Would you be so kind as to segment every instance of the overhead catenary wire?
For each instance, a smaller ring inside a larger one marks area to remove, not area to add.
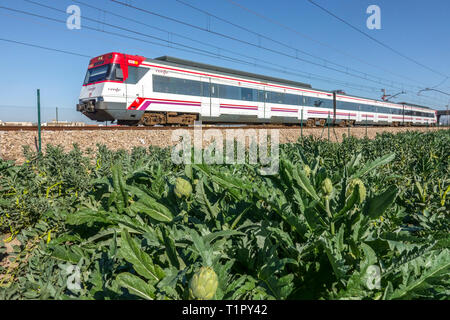
[[[407,56],[394,48],[377,39],[353,25],[344,19],[338,16],[329,10],[312,0],[306,0],[320,9],[348,26],[354,30],[380,45],[415,64],[420,66],[425,69],[433,73],[441,76],[448,79],[449,76],[426,65],[412,58]]]
[[[371,79],[367,78],[367,76],[362,76],[356,75],[347,71],[343,71],[329,66],[325,66],[302,58],[284,53],[277,50],[272,49],[265,47],[260,44],[256,44],[225,34],[195,25],[191,23],[163,15],[153,11],[138,7],[132,5],[118,0],[108,0],[110,1],[132,9],[152,15],[174,22],[181,24],[225,38],[258,48],[266,50],[266,51],[282,55],[291,58],[312,64],[313,65],[328,69],[334,71],[362,79],[362,80],[369,81],[380,84],[383,86],[390,87],[397,89],[404,90],[406,86],[403,84],[400,86],[395,86],[393,81],[385,82],[378,81]],[[422,88],[417,85],[413,91]]]
[[[254,35],[285,47],[294,51],[297,53],[300,52],[306,55],[322,61],[329,64],[337,66],[345,70],[360,73],[365,76],[369,76],[384,81],[392,81],[378,76],[368,74],[368,73],[340,64],[334,62],[314,54],[309,53],[303,50],[268,36],[252,30],[246,27],[230,21],[184,1],[182,0],[174,0],[177,2],[202,13],[232,26],[238,28]],[[393,73],[392,71],[386,69],[364,61],[362,59],[351,56],[353,58],[357,60],[373,67],[377,68],[401,78],[406,79],[407,77]],[[273,19],[267,18],[244,7],[231,0],[229,2],[260,17],[273,23],[274,23]],[[326,46],[335,50],[339,50],[328,45]],[[400,82],[396,81],[398,84],[404,84]],[[421,88],[423,86],[416,86],[417,88]],[[409,79],[409,80],[416,81],[416,80]],[[322,42],[318,42],[324,45]],[[288,28],[283,25],[281,26]]]
[[[341,54],[349,57],[362,63],[372,67],[383,71],[389,73],[398,77],[407,79],[411,81],[417,82],[417,80],[410,78],[406,76],[395,73],[391,70],[384,68],[379,65],[374,64],[362,59],[347,52],[343,50],[309,36],[306,34],[301,32],[278,21],[271,17],[269,17],[253,10],[233,0],[226,0],[231,4],[248,12],[262,19],[280,27],[293,33],[303,38],[307,39],[320,45],[330,49]]]
[[[328,66],[324,66],[314,62],[311,62],[307,60],[272,49],[264,47],[259,44],[255,44],[238,38],[205,28],[174,18],[166,16],[150,10],[134,6],[128,3],[122,1],[116,0],[108,0],[114,3],[145,13],[152,15],[174,22],[193,28],[213,34],[218,36],[245,44],[268,51],[274,53],[305,62],[321,67],[365,80],[377,83],[387,87],[390,87],[403,90],[405,89],[405,84],[402,84],[402,86],[395,86],[393,82],[388,83],[379,81],[376,81],[372,79],[368,79],[367,76],[364,77],[350,73],[346,71],[342,71]],[[423,87],[416,86],[415,90]]]
[[[207,46],[214,48],[219,51],[227,52],[250,59],[252,61],[258,61],[264,63],[268,65],[272,65],[278,67],[282,69],[287,67],[274,63],[273,61],[269,61],[261,59],[246,55],[240,52],[236,52],[225,48],[220,47],[195,39],[179,34],[180,33],[171,32],[153,25],[152,25],[126,17],[104,9],[93,6],[82,1],[76,0],[72,0],[75,2],[86,6],[90,8],[105,12],[113,16],[145,26],[156,29],[156,30],[169,33],[167,35],[175,35],[182,38]],[[366,88],[379,91],[379,88],[358,84],[321,76],[312,73],[301,71],[296,69],[290,68],[290,70],[294,70],[296,72],[288,72],[288,74],[299,75],[311,79],[316,79],[327,82],[334,82],[338,84],[351,85],[349,86],[357,87]],[[30,0],[23,0],[25,1],[41,5]],[[168,41],[172,42],[171,40]]]
[[[343,74],[382,85],[384,86],[393,87],[397,89],[403,89],[406,85],[398,86],[394,86],[392,81],[385,82],[368,78],[367,75],[360,75],[349,72],[346,70],[342,70],[327,65],[323,65],[319,63],[293,55],[277,50],[270,48],[244,40],[222,33],[205,28],[177,19],[160,14],[150,10],[134,6],[128,3],[116,0],[108,0],[114,3],[142,12],[156,16],[174,22],[188,26],[192,28],[206,32],[231,40],[241,43],[273,53],[310,64],[318,67],[323,68],[337,72]]]
[[[160,43],[150,42],[142,39],[116,33],[108,32],[103,29],[99,29],[88,26],[84,26],[84,28],[100,32],[113,34],[114,35],[129,38],[135,40],[146,42],[156,45],[173,48],[186,51],[193,53],[198,53],[195,51],[199,51],[206,55],[215,58],[219,57],[221,59],[230,60],[230,61],[266,69],[286,74],[299,75],[299,74],[282,69],[278,69],[267,66],[258,65],[253,62],[250,62],[226,56],[212,52],[199,49],[194,47],[188,46],[171,41],[171,43],[192,49],[191,51],[184,48],[178,48]],[[356,84],[351,84],[344,81],[332,80],[310,74],[306,74],[306,77],[311,78],[315,78],[322,81],[329,82],[333,82],[363,91],[368,91],[360,89],[363,86]],[[126,31],[136,33],[148,37],[168,42],[168,40],[152,36],[114,25],[109,24],[98,20],[87,17],[83,17],[87,20],[103,24]],[[0,6],[0,8],[24,14],[41,18],[60,23],[65,23],[65,21],[16,9],[9,8]],[[65,11],[29,0],[23,0],[25,1],[39,5],[62,13]],[[265,60],[265,63],[273,65],[274,64]],[[305,73],[299,76],[305,77]],[[372,87],[374,91],[378,88]]]
[[[47,47],[39,45],[27,43],[21,41],[11,40],[13,39],[0,38],[0,41],[8,42],[22,45],[32,47],[43,49],[56,52],[68,54],[82,57],[89,58],[90,58],[90,56],[78,53],[65,50],[58,49],[54,48]]]
[[[168,47],[168,45],[154,42],[137,38],[122,34],[107,31],[87,26],[84,26],[84,28],[113,35],[125,38],[139,41],[156,45],[161,46]],[[66,21],[40,15],[32,13],[5,7],[0,7],[4,9],[13,11],[31,16],[38,17],[52,21],[62,23],[66,23]],[[249,62],[233,58],[225,57],[227,56],[219,55],[207,51],[200,54],[204,55],[208,55],[214,58],[218,58],[227,60],[227,59],[233,62],[250,65],[255,65]],[[196,50],[189,50],[185,48],[175,48],[178,50],[182,50],[190,52],[197,54],[199,49],[193,48]],[[276,71],[285,73],[285,70],[278,70],[273,68],[269,68],[266,66],[261,66],[267,69],[271,69]],[[119,27],[109,24],[105,24],[107,25],[128,31],[129,29]],[[99,22],[98,20],[92,19],[92,21]],[[136,33],[135,31],[131,30],[129,31]],[[152,37],[152,36],[145,35],[145,36]],[[356,90],[364,91],[360,89]],[[162,39],[164,41],[168,40]],[[204,51],[203,49],[199,51]],[[187,46],[181,45],[185,47]]]
[[[365,86],[358,84],[354,84],[344,81],[329,79],[309,73],[305,75],[285,70],[285,67],[277,65],[282,68],[282,69],[271,68],[266,65],[258,65],[253,62],[243,61],[243,60],[225,56],[222,54],[218,54],[213,52],[202,50],[191,46],[187,46],[192,50],[199,50],[204,56],[207,51],[207,55],[214,58],[227,59],[232,62],[253,66],[278,72],[285,74],[295,75],[297,76],[306,77],[310,79],[317,79],[321,81],[332,83],[336,83],[355,90],[372,93],[379,90],[378,88]],[[105,24],[109,26],[148,37],[162,41],[169,42],[169,45],[158,44],[167,47],[174,48],[172,44],[181,45],[172,40],[163,39],[139,32],[121,27],[116,25],[112,25],[98,20],[87,17],[84,19],[98,23]],[[63,13],[65,13],[63,10],[30,0],[23,0],[25,1]],[[254,61],[261,61],[269,65],[276,65],[273,62],[266,61],[256,58],[246,56]],[[175,48],[181,50],[195,53],[197,53],[183,48]],[[126,19],[137,23],[141,23],[139,21],[128,18]],[[98,10],[106,11],[104,9],[100,9],[90,5],[89,6]],[[80,0],[73,0],[78,3],[85,4]],[[96,30],[96,31],[105,32],[105,29]],[[196,39],[188,38],[194,41],[198,42]],[[369,90],[363,89],[361,88],[369,88]],[[239,54],[241,57],[246,55]],[[226,51],[230,52],[230,50],[222,50]],[[181,44],[184,48],[186,46]],[[114,14],[116,16],[122,16]],[[138,40],[142,42],[142,39]],[[216,47],[218,49],[222,49],[217,47]]]

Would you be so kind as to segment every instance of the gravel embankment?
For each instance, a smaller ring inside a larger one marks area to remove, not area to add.
[[[172,130],[126,130],[90,131],[48,131],[42,131],[42,144],[45,151],[45,144],[58,145],[62,145],[66,151],[70,150],[74,144],[78,144],[83,151],[90,149],[95,150],[98,144],[104,144],[109,148],[115,150],[121,149],[130,150],[136,146],[144,147],[152,145],[161,147],[165,147],[175,145],[177,141],[172,141]],[[7,160],[15,160],[20,163],[24,162],[22,146],[28,145],[35,149],[35,140],[37,137],[37,132],[27,131],[1,131],[0,127],[0,157]],[[374,138],[377,133],[388,132],[422,131],[439,130],[439,128],[416,127],[403,128],[385,127],[381,128],[373,127],[367,127],[367,134],[370,139]],[[300,128],[291,128],[287,129],[279,129],[279,135],[280,143],[294,142],[298,140],[301,134]],[[328,133],[327,129],[317,128],[307,129],[303,128],[303,136],[312,135],[319,138],[328,139]],[[333,141],[340,141],[343,135],[348,133],[348,128],[330,128],[330,139]],[[351,128],[351,135],[361,138],[365,137],[366,128],[362,127],[355,127]],[[221,129],[224,138],[226,129]],[[187,130],[192,135],[193,137],[193,130]],[[204,128],[203,133],[208,129]],[[258,131],[262,129],[252,129]]]

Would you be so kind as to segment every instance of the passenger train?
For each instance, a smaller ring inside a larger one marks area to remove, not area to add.
[[[103,121],[116,121],[120,125],[190,125],[199,119],[204,123],[298,124],[302,122],[308,126],[323,126],[328,121],[341,125],[367,124],[378,125],[431,125],[437,122],[436,111],[427,107],[406,103],[394,103],[348,95],[341,91],[329,91],[314,89],[308,84],[230,69],[166,56],[154,59],[147,59],[141,56],[130,55],[119,53],[110,53],[91,59],[76,109],[92,120]]]

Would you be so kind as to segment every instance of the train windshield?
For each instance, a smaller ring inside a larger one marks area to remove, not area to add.
[[[109,80],[119,81],[123,81],[123,72],[119,64],[107,64],[109,65],[104,65],[97,67],[89,69],[88,70],[85,78],[84,85],[102,81]]]

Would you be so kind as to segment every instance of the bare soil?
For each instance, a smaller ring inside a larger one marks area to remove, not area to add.
[[[11,253],[14,251],[13,248],[14,245],[20,245],[20,243],[17,239],[13,239],[13,240],[9,242],[5,242],[4,240],[9,238],[11,234],[6,234],[4,235],[0,235],[0,247],[6,247],[6,252],[4,253],[0,253],[0,266],[4,268],[4,271],[17,267],[17,263],[11,262],[9,258],[11,257]],[[4,274],[0,273],[0,282],[5,276]]]
[[[42,144],[60,145],[67,151],[71,150],[75,142],[84,151],[89,149],[96,150],[98,144],[102,144],[113,150],[123,149],[130,150],[134,147],[147,147],[151,145],[161,147],[168,147],[176,144],[177,140],[172,141],[172,136],[173,130],[140,130],[80,131],[53,131],[47,130],[42,132]],[[35,140],[37,136],[37,132],[29,131],[0,131],[0,158],[7,160],[14,160],[22,164],[25,160],[23,156],[23,146],[29,145],[34,151],[36,147]],[[368,138],[372,139],[376,137],[377,133],[386,132],[398,133],[408,131],[420,131],[424,132],[434,130],[438,130],[441,128],[415,127],[367,127],[367,134]],[[280,143],[287,143],[297,141],[301,135],[300,127],[279,129],[279,135]],[[328,128],[303,128],[303,136],[311,135],[318,138],[328,139]],[[343,134],[348,135],[348,128],[336,128],[330,127],[330,141],[341,141]],[[349,130],[351,135],[360,138],[366,137],[366,127],[353,127]],[[227,128],[220,130],[225,138]],[[257,132],[264,129],[249,129]],[[203,127],[203,131],[208,130]],[[192,130],[187,130],[192,134]]]

